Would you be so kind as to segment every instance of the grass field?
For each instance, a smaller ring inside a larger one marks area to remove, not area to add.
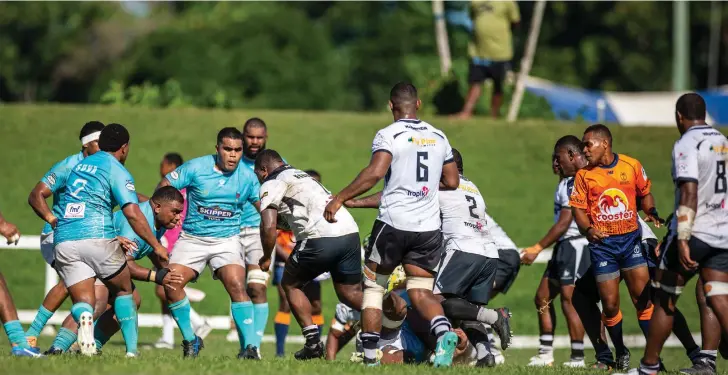
[[[131,134],[131,153],[126,165],[135,178],[138,191],[149,195],[159,180],[158,163],[165,152],[179,151],[186,160],[213,152],[216,132],[223,126],[240,126],[248,117],[259,116],[269,124],[269,148],[277,149],[294,167],[316,169],[322,173],[324,185],[335,192],[346,185],[368,161],[371,141],[376,131],[391,122],[391,116],[383,114],[364,114],[252,111],[163,110],[97,107],[1,105],[0,110],[0,208],[8,219],[17,223],[24,234],[39,234],[42,224],[26,203],[28,193],[52,164],[78,150],[78,131],[85,121],[119,122],[128,127]],[[452,145],[460,150],[464,158],[466,175],[478,185],[485,197],[489,211],[519,246],[527,246],[540,239],[551,223],[553,192],[558,179],[551,172],[550,157],[554,141],[565,134],[581,135],[585,125],[528,121],[513,125],[480,119],[455,123],[443,118],[424,118],[446,132]],[[680,136],[674,128],[613,128],[615,150],[635,157],[643,163],[653,183],[658,207],[665,217],[672,207],[672,183],[670,179],[670,156],[672,144]],[[223,356],[232,357],[236,352],[235,345],[212,339],[202,360],[186,367],[176,360],[178,353],[160,356],[150,354],[135,362],[124,362],[113,349],[104,355],[115,360],[83,359],[85,373],[150,373],[193,372],[202,368],[219,373],[241,372],[243,365],[233,361],[219,361]],[[0,254],[0,266],[20,309],[36,309],[41,301],[43,292],[43,261],[37,251],[3,250]],[[523,267],[510,295],[498,297],[492,304],[509,306],[514,313],[515,334],[538,334],[532,297],[545,265]],[[229,308],[228,300],[221,286],[206,274],[194,287],[204,290],[208,296],[203,304],[194,307],[204,315],[225,315]],[[65,358],[39,362],[31,367],[23,362],[0,357],[0,366],[12,373],[51,370],[55,373],[72,372],[78,362]],[[327,371],[328,367],[282,361],[265,361],[245,368],[253,371],[303,373]],[[679,302],[694,332],[698,332],[697,309],[690,292]],[[139,285],[143,298],[141,312],[156,313],[159,307],[150,285]],[[362,235],[368,234],[376,214],[374,210],[352,211],[359,224]],[[628,302],[623,305],[626,333],[639,334],[633,309]],[[335,298],[330,284],[324,284],[325,314],[328,322]],[[676,365],[686,365],[682,349],[668,350],[665,358]],[[342,364],[334,371],[359,373],[359,367]],[[398,367],[393,374],[421,372],[422,368]],[[512,351],[513,361],[533,355],[531,351]],[[143,340],[156,341],[156,331],[143,329]],[[534,373],[530,370],[509,367],[505,374]],[[567,334],[564,322],[560,314],[556,334]],[[277,297],[272,290],[269,298],[273,312],[277,305]],[[0,352],[7,349],[5,340],[0,340]],[[291,334],[300,332],[293,323]],[[564,372],[560,370],[547,370],[542,373]],[[635,359],[642,350],[634,349]],[[263,350],[272,351],[269,344]]]

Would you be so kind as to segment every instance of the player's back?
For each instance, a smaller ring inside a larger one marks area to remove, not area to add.
[[[573,185],[574,177],[567,177],[560,180],[557,186],[554,199],[554,223],[558,222],[562,209],[570,209],[569,198],[573,190]],[[570,238],[581,237],[576,221],[572,219],[566,232],[561,236],[560,240],[564,240]]]
[[[728,249],[728,180],[726,176],[726,165],[728,161],[728,139],[720,132],[707,125],[692,127],[676,142],[673,151],[673,178],[676,182],[675,197],[675,207],[679,206],[680,192],[677,184],[678,180],[697,182],[698,186],[697,199],[697,209],[692,234],[709,245],[717,248]],[[672,231],[676,232],[676,219],[672,219],[671,226]]]
[[[444,133],[423,121],[402,119],[379,131],[374,139],[372,152],[389,152],[392,156],[391,166],[386,176],[379,211],[379,220],[399,230],[417,232],[438,230],[441,226],[438,197],[439,183],[441,179],[443,165],[452,159],[452,150]]]
[[[261,187],[261,210],[280,200],[277,206],[278,212],[286,221],[295,235],[296,241],[313,238],[332,237],[337,237],[353,233],[358,233],[358,226],[349,212],[343,207],[336,215],[336,223],[330,223],[325,220],[323,214],[326,206],[331,198],[331,194],[326,188],[307,173],[289,166],[284,166],[271,173],[266,179]]]
[[[120,162],[110,154],[106,152],[99,152],[84,159],[74,166],[66,182],[66,192],[62,195],[60,204],[64,212],[58,222],[55,238],[55,243],[73,240],[104,238],[114,238],[116,233],[113,224],[112,214],[114,206],[138,202],[132,177]]]
[[[448,249],[453,249],[490,257],[498,258],[497,249],[487,231],[487,224],[485,210],[485,203],[476,185],[461,174],[459,186],[456,190],[439,192],[439,199],[442,222],[442,231]]]
[[[61,198],[66,189],[66,182],[74,166],[84,159],[83,153],[79,151],[79,153],[69,156],[53,165],[49,171],[43,176],[42,180],[51,191],[53,195],[53,199],[52,212],[55,217],[59,218],[63,215],[64,211],[60,204]],[[42,231],[44,234],[52,232],[52,227],[46,222]]]
[[[118,236],[124,237],[132,241],[136,244],[136,249],[132,252],[127,252],[127,254],[137,260],[142,258],[153,251],[152,247],[148,244],[140,237],[135,233],[122,211],[118,211],[114,213],[113,218],[114,227]],[[158,240],[165,234],[166,230],[164,227],[156,228],[153,209],[151,205],[151,201],[147,201],[139,204],[140,210],[144,216],[153,233]]]

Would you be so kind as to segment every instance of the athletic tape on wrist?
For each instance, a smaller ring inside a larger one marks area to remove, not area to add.
[[[677,212],[677,238],[680,240],[689,240],[691,236],[693,226],[696,213],[692,208],[683,205],[679,205]]]

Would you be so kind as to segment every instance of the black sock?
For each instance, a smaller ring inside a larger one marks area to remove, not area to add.
[[[380,333],[376,332],[362,332],[360,336],[365,360],[370,363],[376,361],[376,354],[377,344],[380,338]]]
[[[462,322],[460,326],[468,338],[469,341],[475,346],[477,353],[477,357],[479,360],[485,357],[490,351],[490,347],[487,332],[482,323],[478,322],[466,321],[468,322]]]
[[[691,353],[699,352],[699,346],[695,342],[693,338],[684,315],[676,307],[673,317],[673,326],[672,330],[675,335],[680,341],[685,349],[688,356],[690,357]]]
[[[314,346],[320,343],[320,332],[317,325],[312,325],[304,328],[302,330],[303,335],[306,341],[306,346]]]
[[[623,339],[622,321],[621,320],[617,323],[612,326],[606,326],[607,331],[615,348],[616,354],[617,356],[621,356],[627,352],[627,349],[624,344]]]

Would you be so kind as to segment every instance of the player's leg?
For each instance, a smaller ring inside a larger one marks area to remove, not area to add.
[[[312,315],[312,319],[313,323],[319,327],[319,330],[322,334],[325,322],[322,313],[321,286],[320,282],[314,280],[306,285],[303,289],[304,292],[311,303],[312,309],[311,311]]]
[[[343,303],[356,311],[361,311],[363,302],[362,281],[361,254],[360,240],[357,232],[340,237],[325,239],[326,242],[323,259],[328,266],[327,272],[330,272],[338,299]],[[320,285],[317,281],[309,284],[316,284],[317,293],[312,293],[308,295],[316,298],[320,303],[321,298],[320,291]],[[315,321],[313,323],[319,325]]]
[[[190,302],[184,290],[184,286],[198,277],[199,273],[194,269],[176,262],[185,260],[179,259],[174,259],[176,254],[182,253],[178,242],[177,248],[170,259],[169,269],[173,269],[183,277],[182,283],[173,290],[169,288],[164,289],[170,313],[177,325],[183,338],[183,347],[191,347],[183,352],[183,356],[196,356],[199,351],[199,347],[196,348],[194,344],[198,342],[197,336],[196,336],[190,320],[190,311],[191,309]],[[181,259],[181,255],[176,256]]]
[[[155,293],[160,303],[160,307],[162,314],[162,335],[154,345],[158,349],[173,349],[174,345],[174,329],[176,325],[169,310],[164,289],[164,287],[160,285],[155,285]]]
[[[572,297],[573,304],[584,326],[585,331],[590,339],[595,352],[596,363],[592,365],[592,368],[603,369],[610,369],[614,367],[614,361],[613,354],[607,343],[606,333],[604,327],[601,317],[602,313],[598,305],[599,301],[598,291],[595,278],[590,267],[583,274],[583,276],[576,281],[574,293]]]
[[[231,299],[231,311],[232,315],[238,335],[240,346],[240,352],[237,358],[244,359],[260,359],[259,354],[259,348],[253,344],[257,342],[254,321],[254,307],[252,302],[246,291],[246,274],[244,265],[238,263],[236,265],[234,260],[225,260],[226,265],[214,266],[216,276],[223,284]],[[211,259],[211,267],[213,264]],[[240,261],[242,264],[242,257]]]
[[[267,297],[267,284],[269,277],[269,273],[262,271],[258,265],[260,258],[264,255],[258,227],[253,228],[243,228],[240,237],[240,243],[244,253],[247,275],[247,292],[253,304],[254,314],[253,322],[255,335],[247,341],[256,348],[260,348],[264,332],[268,321],[269,307]]]
[[[112,299],[109,303],[108,307],[100,316],[96,321],[95,324],[94,336],[97,348],[99,351],[121,328],[114,311],[114,302]],[[132,296],[137,309],[141,306],[141,297],[137,289],[133,288]]]
[[[557,246],[558,250],[554,252],[555,258],[552,258],[556,265],[556,277],[560,286],[561,300],[561,305],[566,321],[571,343],[571,353],[569,361],[563,363],[564,366],[571,367],[585,367],[584,356],[584,345],[583,341],[585,332],[584,326],[574,306],[575,285],[579,277],[585,273],[590,267],[590,261],[588,258],[588,240],[581,238],[572,240],[560,241]]]
[[[1,272],[0,275],[0,320],[3,324],[6,333],[13,348],[12,351],[13,355],[24,356],[39,356],[40,354],[38,349],[31,348],[26,338],[26,336],[18,317],[14,302]]]
[[[584,341],[585,329],[573,303],[575,285],[562,285],[560,289],[561,293],[561,306],[566,320],[571,343],[571,351],[570,360],[564,364],[569,367],[584,367]]]
[[[702,278],[698,278],[695,291],[700,315],[702,348],[698,348],[697,354],[691,352],[687,352],[692,362],[692,367],[679,370],[681,374],[715,374],[717,357],[719,348],[722,343],[721,336],[721,327],[712,310],[708,305],[704,290],[704,285]],[[677,313],[674,318],[673,334],[677,327],[679,318]],[[684,342],[683,346],[687,348]]]
[[[120,323],[122,335],[125,342],[127,356],[133,356],[137,355],[138,335],[137,310],[133,295],[133,289],[131,279],[131,275],[128,268],[125,265],[122,270],[109,278],[102,279],[109,290],[110,296],[114,296],[114,300],[113,305],[115,314]]]
[[[629,269],[624,269],[621,273],[624,279],[632,301],[637,311],[639,325],[646,338],[647,336],[651,317],[654,308],[650,300],[650,288],[648,284],[650,280],[648,267],[645,265]]]
[[[34,319],[27,331],[26,334],[28,341],[33,347],[37,346],[37,338],[49,320],[66,299],[68,296],[68,292],[62,281],[59,281],[46,295],[34,318]]]
[[[539,325],[539,350],[538,355],[531,357],[528,366],[552,366],[554,361],[553,353],[554,351],[553,346],[554,334],[556,326],[556,312],[553,300],[558,296],[560,289],[555,282],[550,279],[549,272],[552,263],[549,263],[534,296],[534,303],[536,308]]]
[[[275,323],[274,327],[276,339],[276,355],[280,357],[284,356],[285,352],[285,342],[288,334],[291,318],[290,308],[284,291],[280,284],[283,276],[284,265],[275,264],[273,272],[273,283],[276,287],[278,292],[279,300],[278,310],[275,317]]]

